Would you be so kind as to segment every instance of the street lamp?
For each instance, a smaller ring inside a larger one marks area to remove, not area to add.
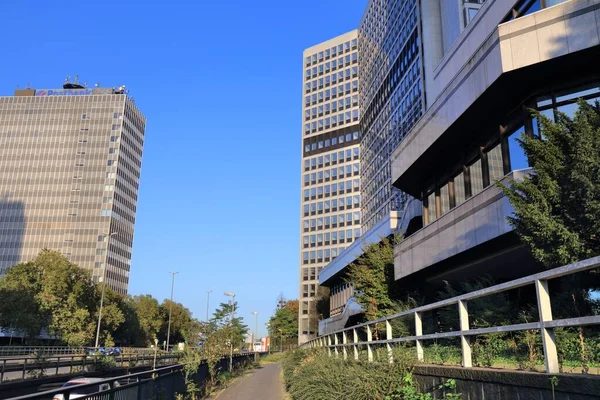
[[[208,324],[209,320],[209,307],[210,295],[212,292],[212,290],[208,290],[207,293],[207,298],[206,315],[206,321]]]
[[[232,297],[232,310],[230,318],[230,327],[232,328],[231,332],[230,343],[230,357],[229,369],[230,373],[232,370],[232,366],[233,344],[233,321],[235,310],[235,293],[231,292],[225,292],[224,295],[227,296]]]
[[[106,282],[106,273],[107,265],[105,262],[103,271],[102,284],[101,299],[98,318],[97,329],[95,341],[95,347],[97,350],[99,343],[99,336],[101,324],[102,313],[104,296],[105,292]],[[113,232],[109,234],[102,234],[103,238],[110,237],[117,235],[117,232]]]
[[[269,356],[271,353],[271,347],[272,337],[271,327],[270,323],[267,323],[268,337],[269,341],[268,346],[268,350]]]
[[[280,351],[282,354],[283,350],[283,334],[282,329],[278,329],[278,330],[280,333]]]
[[[169,312],[168,328],[166,344],[165,345],[165,351],[169,350],[168,349],[170,338],[171,319],[172,317],[173,297],[174,285],[174,281],[175,275],[179,273],[177,272],[168,272],[173,275],[172,276],[172,281],[171,294]]]
[[[252,347],[253,352],[256,352],[255,345],[256,344],[254,344],[258,336],[258,312],[254,311],[253,310],[252,314],[255,315],[255,330],[253,334]],[[256,359],[256,356],[255,357]]]

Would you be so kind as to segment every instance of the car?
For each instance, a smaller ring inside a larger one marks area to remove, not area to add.
[[[81,398],[87,395],[105,391],[109,390],[110,387],[108,383],[102,383],[105,379],[97,378],[87,378],[83,377],[81,378],[77,378],[70,380],[64,384],[61,388],[65,388],[74,387],[80,385],[96,383],[98,384],[93,385],[74,389],[70,391],[69,399],[76,399]],[[56,394],[53,396],[53,400],[64,400],[64,394]]]

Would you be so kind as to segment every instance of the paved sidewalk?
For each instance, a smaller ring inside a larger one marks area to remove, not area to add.
[[[280,377],[280,364],[266,364],[259,367],[253,372],[237,380],[228,388],[219,394],[214,400],[283,400],[283,394],[282,390],[283,386]]]

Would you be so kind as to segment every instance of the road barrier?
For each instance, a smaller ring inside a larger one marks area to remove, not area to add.
[[[328,349],[330,355],[339,356],[341,352],[345,360],[349,352],[353,353],[355,359],[359,359],[359,351],[366,348],[368,361],[373,361],[373,352],[375,348],[386,347],[389,362],[393,362],[392,345],[404,342],[415,342],[417,360],[424,361],[424,341],[437,339],[459,337],[461,344],[462,367],[472,367],[472,351],[470,343],[471,336],[496,333],[532,330],[540,330],[542,339],[545,368],[547,373],[555,374],[559,372],[559,366],[554,329],[561,327],[579,327],[591,325],[600,325],[600,316],[597,315],[554,320],[552,316],[551,303],[551,294],[548,288],[548,281],[554,279],[593,269],[600,268],[600,256],[589,259],[469,293],[392,315],[387,317],[346,328],[312,340],[304,344],[303,347],[323,347]],[[468,301],[531,285],[534,285],[536,293],[539,321],[533,322],[474,329],[469,329]],[[460,330],[450,332],[423,334],[422,313],[455,305],[457,308]],[[414,316],[415,335],[411,336],[394,338],[390,321],[407,316]],[[373,330],[381,324],[385,324],[385,340],[373,340]]]
[[[22,380],[35,377],[48,376],[66,374],[73,374],[79,371],[96,370],[103,367],[100,365],[107,360],[114,361],[114,367],[119,368],[124,368],[136,366],[154,366],[154,354],[150,355],[142,354],[122,354],[112,356],[92,355],[88,356],[84,355],[65,355],[53,356],[42,358],[33,358],[32,357],[0,359],[0,384],[9,381]],[[167,354],[157,355],[156,360],[156,365],[160,365],[171,364],[179,362],[181,355],[176,354]]]

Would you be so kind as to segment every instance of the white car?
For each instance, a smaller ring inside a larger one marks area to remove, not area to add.
[[[93,385],[71,390],[69,398],[72,399],[76,399],[81,398],[87,395],[105,391],[109,390],[110,387],[108,383],[99,383],[104,380],[100,378],[76,378],[71,380],[70,380],[61,387],[64,388],[71,387],[79,385],[88,384],[99,382],[95,385]],[[64,400],[63,394],[56,394],[53,396],[53,400]]]

